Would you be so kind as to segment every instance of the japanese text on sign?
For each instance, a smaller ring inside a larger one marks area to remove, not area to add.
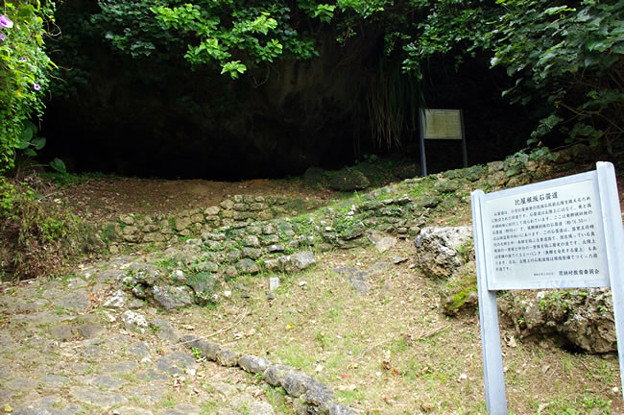
[[[485,241],[492,255],[492,280],[494,284],[511,282],[512,288],[519,288],[536,280],[548,280],[550,285],[560,285],[557,281],[583,279],[595,280],[603,278],[605,270],[604,240],[600,218],[598,212],[598,199],[591,180],[558,187],[554,190],[541,191],[505,197],[488,201],[486,205],[487,229]]]

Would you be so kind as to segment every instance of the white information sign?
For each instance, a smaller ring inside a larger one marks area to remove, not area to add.
[[[599,162],[595,171],[487,194],[478,189],[471,194],[483,362],[487,411],[491,414],[507,414],[507,409],[496,298],[496,291],[506,289],[539,289],[556,288],[611,287],[622,387],[624,392],[624,358],[621,346],[624,342],[624,282],[621,277],[624,270],[624,232],[614,169],[611,163]]]
[[[593,287],[609,285],[603,224],[600,215],[600,204],[595,173],[570,176],[560,180],[549,181],[546,189],[543,184],[523,186],[507,191],[493,193],[484,197],[483,218],[485,251],[491,253],[491,259],[488,263],[488,289],[531,289]]]

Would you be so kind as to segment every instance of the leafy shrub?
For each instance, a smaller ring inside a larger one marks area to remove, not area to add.
[[[24,134],[28,135],[32,128],[27,122],[34,115],[42,117],[44,108],[44,94],[48,86],[48,71],[53,65],[45,52],[43,36],[46,34],[45,23],[53,20],[54,3],[46,1],[36,2],[6,0],[4,4],[4,14],[0,15],[0,173],[10,169],[14,166],[16,150],[31,150],[43,145],[41,141],[29,142],[25,145]]]
[[[90,252],[102,244],[95,239],[93,230],[87,224],[83,223],[58,199],[47,198],[37,193],[35,188],[23,182],[14,182],[0,175],[0,238],[3,242],[0,248],[0,279],[26,279],[49,275],[57,270],[71,257],[81,252]]]

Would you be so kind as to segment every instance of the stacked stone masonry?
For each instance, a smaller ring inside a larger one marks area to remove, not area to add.
[[[314,214],[286,219],[282,218],[297,213],[288,209],[289,199],[247,195],[237,195],[223,201],[219,205],[198,209],[187,210],[170,217],[164,215],[144,216],[129,214],[120,216],[113,222],[104,224],[98,234],[108,245],[112,253],[134,246],[142,248],[167,246],[184,239],[202,237],[210,249],[217,249],[227,239],[230,245],[238,245],[238,253],[232,253],[232,257],[248,258],[255,261],[266,254],[282,253],[303,246],[316,246],[323,251],[332,248],[350,248],[363,243],[366,230],[373,229],[406,238],[417,235],[428,211],[439,206],[445,198],[452,198],[461,189],[473,190],[478,188],[493,191],[541,180],[560,171],[568,171],[581,156],[586,157],[592,153],[581,145],[553,154],[552,160],[539,161],[514,157],[466,169],[449,171],[424,178],[420,177],[406,180],[401,183],[367,193],[356,200],[347,201],[332,208],[320,209]],[[435,181],[433,194],[416,194],[422,181]],[[403,196],[395,197],[403,191]]]

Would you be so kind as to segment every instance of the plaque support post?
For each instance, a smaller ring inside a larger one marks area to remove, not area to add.
[[[462,139],[462,155],[463,167],[465,168],[469,167],[468,166],[467,147],[464,123],[463,110],[460,110],[460,120]]]
[[[425,148],[425,123],[424,110],[420,108],[419,113],[420,137],[420,155],[422,172],[422,176],[427,177],[426,153]]]
[[[504,377],[496,295],[496,291],[490,291],[487,287],[487,268],[485,260],[485,250],[483,232],[480,219],[482,210],[481,202],[485,192],[477,190],[471,194],[473,229],[473,234],[475,250],[479,304],[479,314],[485,387],[486,407],[489,414],[494,415],[508,415]]]
[[[610,283],[612,294],[618,353],[622,391],[624,397],[624,280],[621,275],[624,271],[624,257],[620,251],[624,245],[624,231],[622,227],[622,218],[618,195],[615,171],[613,165],[607,162],[597,162],[597,169],[598,183],[605,233]]]

